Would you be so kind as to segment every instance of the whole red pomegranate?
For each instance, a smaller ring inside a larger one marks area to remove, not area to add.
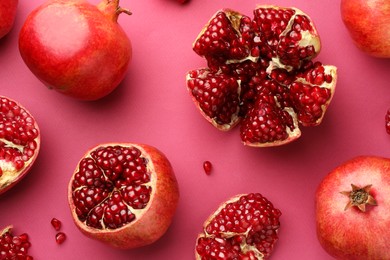
[[[119,7],[119,0],[103,0],[97,7],[83,0],[51,0],[36,8],[27,18],[20,32],[19,39],[19,48],[21,56],[28,67],[47,87],[54,89],[66,95],[83,100],[97,100],[111,93],[125,77],[132,54],[132,49],[130,41],[126,34],[116,21],[121,13],[131,14],[128,10]]]
[[[167,230],[175,213],[179,198],[178,184],[170,163],[163,153],[151,146],[131,143],[111,143],[99,145],[88,151],[79,163],[70,181],[68,191],[69,204],[75,224],[88,237],[102,241],[115,247],[124,249],[144,246],[152,243],[159,239]]]
[[[331,172],[323,179],[316,192],[315,203],[316,201],[316,217],[317,233],[319,241],[322,246],[329,254],[337,259],[359,260],[362,259],[390,259],[390,204],[387,202],[390,197],[390,159],[378,157],[366,156],[361,156],[348,161],[338,167]]]
[[[4,0],[0,1],[0,39],[2,38],[10,32],[14,24],[15,19],[17,10],[18,2],[18,0]]]
[[[24,233],[20,235],[13,235],[12,232],[13,226],[8,226],[0,231],[0,259],[5,260],[21,259],[26,260],[33,260],[32,256],[28,255],[28,251],[31,246],[29,239],[28,234]]]
[[[300,137],[301,133],[299,126],[315,126],[321,123],[326,110],[333,96],[337,77],[336,67],[312,61],[320,51],[320,39],[316,29],[310,17],[297,8],[288,8],[268,5],[256,7],[252,18],[229,9],[220,10],[213,16],[200,33],[193,44],[193,50],[207,60],[208,67],[189,71],[187,75],[187,88],[194,102],[203,116],[217,128],[221,130],[229,130],[240,123],[240,135],[243,143],[250,146],[274,146],[286,144]]]
[[[40,147],[40,132],[36,121],[29,111],[22,106],[17,102],[9,98],[0,95],[0,194],[4,193],[20,181],[27,173],[30,169],[38,155]]]
[[[224,202],[215,212],[211,214],[204,224],[202,233],[197,237],[195,252],[196,259],[202,260],[223,259],[243,259],[254,260],[267,259],[270,255],[278,239],[277,233],[280,226],[279,218],[282,214],[278,209],[274,208],[273,204],[259,193],[252,193],[237,195]]]
[[[386,0],[341,0],[341,13],[342,19],[355,45],[361,50],[373,56],[383,58],[390,58],[390,1]]]

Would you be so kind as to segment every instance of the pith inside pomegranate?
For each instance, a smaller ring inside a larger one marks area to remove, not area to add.
[[[47,86],[69,96],[83,100],[97,100],[111,93],[125,77],[132,54],[132,47],[130,41],[125,32],[116,21],[121,13],[131,14],[129,10],[119,7],[119,0],[103,0],[96,7],[84,0],[52,0],[44,3],[32,11],[26,20],[19,34],[19,50],[24,61],[33,74]]]
[[[157,149],[147,145],[127,143],[111,143],[97,146],[86,153],[79,163],[70,181],[68,195],[71,212],[77,227],[87,236],[104,242],[122,249],[139,247],[153,243],[165,233],[169,226],[175,213],[179,198],[179,188],[172,167],[165,155]]]
[[[249,259],[253,260],[266,259],[269,257],[278,239],[277,233],[280,226],[279,218],[282,214],[278,209],[274,208],[273,204],[259,193],[243,194],[235,196],[222,204],[204,223],[204,230],[197,238],[195,254],[197,259]]]
[[[31,167],[37,158],[40,146],[40,132],[37,123],[31,114],[22,106],[17,102],[6,97],[0,96],[0,194],[1,194],[10,189],[24,177]]]
[[[330,172],[321,182],[316,192],[316,219],[317,235],[320,243],[326,252],[337,259],[390,259],[390,205],[388,202],[390,195],[390,159],[371,156],[362,156],[352,159],[340,165]]]
[[[12,234],[12,226],[9,226],[0,231],[0,259],[9,260],[14,259],[33,260],[32,256],[28,255],[28,251],[31,246],[28,235],[25,233],[17,236]]]
[[[273,6],[258,6],[254,11],[253,18],[244,15],[232,10],[226,9],[218,11],[205,26],[193,44],[193,50],[199,55],[206,59],[208,67],[189,71],[186,78],[187,82],[187,88],[201,114],[219,130],[229,130],[241,122],[240,135],[244,144],[251,146],[273,146],[285,144],[297,139],[301,136],[300,126],[315,126],[320,124],[333,96],[337,77],[337,70],[335,66],[325,65],[318,61],[313,61],[320,51],[320,39],[316,29],[310,17],[297,8],[288,8]]]

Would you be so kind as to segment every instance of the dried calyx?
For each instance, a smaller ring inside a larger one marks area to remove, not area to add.
[[[341,193],[349,197],[349,200],[345,208],[345,210],[346,210],[352,207],[356,207],[363,212],[367,211],[366,210],[366,205],[371,205],[376,206],[377,202],[374,197],[370,194],[370,190],[372,186],[373,185],[367,185],[363,187],[360,187],[353,184],[351,184],[352,190],[350,191],[342,191]]]
[[[255,9],[253,18],[244,15],[232,10],[226,9],[217,12],[206,25],[196,39],[193,45],[193,50],[199,55],[206,59],[208,67],[189,71],[187,75],[187,88],[202,115],[217,128],[221,130],[229,130],[240,123],[241,138],[244,144],[251,146],[272,146],[285,144],[297,139],[301,136],[300,126],[315,126],[321,123],[326,110],[333,96],[337,78],[336,67],[329,65],[324,65],[318,61],[313,61],[321,49],[319,36],[313,23],[307,15],[297,8],[288,8],[273,6],[260,6]]]

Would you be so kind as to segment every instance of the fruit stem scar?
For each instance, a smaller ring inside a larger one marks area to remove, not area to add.
[[[366,205],[370,205],[377,206],[377,202],[374,198],[370,193],[370,188],[371,190],[372,185],[367,185],[363,187],[359,187],[351,183],[352,191],[346,191],[340,192],[340,193],[349,197],[349,200],[344,210],[346,210],[354,206],[358,207],[362,212],[366,212]]]

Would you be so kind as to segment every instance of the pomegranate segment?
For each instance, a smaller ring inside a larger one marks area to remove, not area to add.
[[[28,171],[34,162],[38,154],[40,145],[40,132],[37,123],[31,114],[23,107],[15,101],[8,98],[0,96],[0,194],[1,194],[13,187]]]
[[[130,248],[142,246],[154,242],[164,234],[170,224],[176,208],[179,196],[178,187],[171,165],[165,156],[156,149],[149,146],[125,143],[125,144],[114,143],[100,145],[92,149],[81,159],[69,185],[69,202],[74,220],[82,232],[90,237],[103,241],[120,248]]]
[[[0,259],[4,260],[13,259],[33,260],[32,256],[28,255],[28,251],[31,246],[28,235],[25,233],[17,236],[12,234],[12,226],[9,226],[0,231]]]
[[[259,193],[246,194],[238,195],[223,203],[206,221],[204,225],[204,231],[198,236],[196,244],[196,259],[267,259],[270,255],[278,239],[277,233],[280,226],[279,218],[281,214],[280,210],[274,208],[273,204]]]
[[[200,110],[209,121],[218,128],[222,130],[229,130],[230,128],[238,123],[239,119],[238,115],[239,111],[239,107],[240,99],[239,101],[240,84],[238,79],[233,77],[225,77],[225,75],[220,73],[214,73],[207,69],[200,69],[189,72],[187,82],[188,88],[192,95]]]
[[[209,21],[193,43],[193,50],[207,60],[208,68],[189,71],[187,75],[187,88],[195,104],[207,120],[220,130],[229,130],[241,122],[240,128],[242,143],[251,146],[274,146],[288,143],[299,138],[301,134],[300,126],[315,126],[320,124],[333,96],[337,78],[337,70],[335,66],[327,65],[312,60],[318,55],[321,48],[319,35],[310,17],[297,8],[289,8],[265,5],[256,7],[253,19],[229,9],[220,10]]]

